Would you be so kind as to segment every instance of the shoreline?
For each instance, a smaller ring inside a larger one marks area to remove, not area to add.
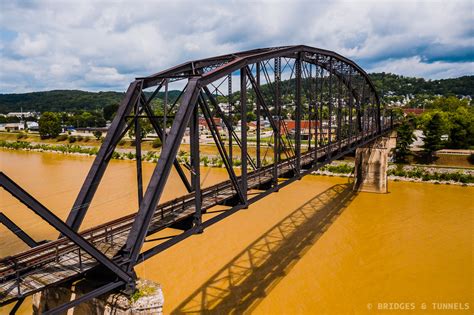
[[[0,140],[0,149],[4,150],[59,154],[78,156],[96,156],[99,147],[82,146],[73,144],[62,144],[58,145],[50,144],[33,144],[29,142],[13,141]],[[392,181],[396,181],[437,184],[446,185],[456,185],[461,186],[474,187],[474,183],[449,180],[415,178],[407,176],[388,175],[388,179]],[[353,162],[346,162],[336,161],[318,170],[311,172],[311,175],[319,176],[340,177],[350,178],[352,173],[347,171],[343,173],[327,170],[331,167],[336,168],[340,166],[346,167],[353,167]],[[431,169],[456,171],[458,173],[469,172],[468,176],[472,176],[471,173],[474,174],[474,169],[448,167],[444,168],[438,166],[434,167],[430,165],[423,166],[419,165],[405,165],[410,169]],[[201,165],[214,168],[222,168],[223,164],[219,156],[205,155],[201,157]],[[156,163],[159,157],[159,151],[143,151],[142,158],[142,162]],[[131,152],[124,152],[114,151],[112,159],[133,161],[136,160],[135,154]],[[188,162],[189,154],[185,153],[176,157],[182,162]],[[389,165],[389,172],[393,172],[396,165]],[[240,163],[236,163],[234,168],[238,168]],[[240,162],[238,159],[234,161]]]

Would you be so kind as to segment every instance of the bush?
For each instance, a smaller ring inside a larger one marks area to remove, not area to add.
[[[79,135],[76,137],[77,141],[83,141],[84,139],[84,137],[80,135]]]
[[[201,158],[201,162],[202,161],[204,166],[207,167],[209,163],[209,160],[207,156],[205,156]]]
[[[84,137],[84,140],[82,141],[87,142],[91,139],[88,137]]]
[[[56,139],[58,141],[64,141],[68,139],[68,135],[64,134],[59,135]]]
[[[102,132],[97,130],[98,131],[94,131],[93,134],[96,138],[98,140],[100,140],[102,137]]]
[[[162,143],[160,139],[158,138],[157,138],[153,140],[152,145],[153,148],[158,148],[162,146]]]
[[[126,141],[123,139],[121,139],[118,143],[119,146],[121,146],[125,145]]]
[[[77,140],[75,136],[69,136],[68,139],[69,143],[73,143],[77,141],[75,140]]]

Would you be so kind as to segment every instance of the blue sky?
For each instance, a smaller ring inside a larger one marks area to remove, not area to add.
[[[134,78],[150,74],[188,60],[262,47],[301,44],[332,50],[352,59],[369,72],[382,71],[433,79],[448,78],[474,74],[474,1],[390,1],[386,0],[370,1],[213,1],[209,0],[191,1],[150,1],[34,0],[12,1],[0,0],[0,94],[58,89],[109,90],[123,91]]]

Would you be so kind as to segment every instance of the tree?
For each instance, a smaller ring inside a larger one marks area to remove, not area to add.
[[[424,143],[423,148],[425,157],[427,158],[428,162],[433,162],[433,154],[434,152],[443,148],[443,142],[441,138],[446,128],[442,113],[436,111],[431,117],[425,124],[423,129],[424,135]]]
[[[455,112],[449,115],[450,124],[449,137],[448,148],[459,149],[467,148],[474,143],[474,116],[467,108],[463,107],[459,107]]]
[[[407,157],[410,153],[410,146],[413,142],[415,138],[414,133],[413,135],[414,129],[413,119],[407,117],[403,120],[401,125],[397,128],[397,140],[395,151],[395,161],[398,163],[405,163]]]
[[[97,130],[93,132],[93,135],[97,138],[95,139],[100,140],[102,136],[102,132],[98,130]]]
[[[42,138],[50,138],[48,137],[54,138],[58,136],[60,134],[61,130],[61,123],[59,118],[55,113],[49,112],[44,112],[41,116],[38,122],[39,126],[39,133]]]
[[[115,115],[118,109],[118,104],[112,104],[105,106],[103,109],[103,116],[105,119],[106,120],[112,120],[112,119]]]
[[[146,137],[146,135],[150,133],[154,130],[153,127],[150,122],[149,119],[145,118],[140,118],[139,120],[140,124],[141,136],[142,139]],[[135,138],[135,122],[133,122],[128,133],[129,137],[131,138]]]

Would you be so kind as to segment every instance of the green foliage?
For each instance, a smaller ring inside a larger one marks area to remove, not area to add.
[[[425,123],[423,127],[424,137],[424,146],[423,144],[424,155],[430,163],[433,159],[433,153],[438,150],[442,149],[444,146],[443,142],[441,138],[446,129],[446,122],[443,116],[443,112],[435,112]]]
[[[105,106],[113,104],[119,104],[125,93],[111,92],[89,92],[74,90],[53,90],[53,91],[16,94],[0,94],[0,112],[7,113],[7,112],[16,111],[21,107],[25,111],[37,111],[41,112],[50,111],[57,112],[85,110],[90,111],[101,109]]]
[[[75,136],[69,136],[68,139],[69,143],[73,143],[77,141],[75,140],[77,140]]]
[[[401,125],[397,128],[397,136],[395,152],[395,159],[397,163],[402,163],[406,162],[406,158],[410,153],[410,146],[415,139],[414,133],[414,125],[413,120],[408,117],[403,120]]]
[[[348,164],[345,163],[334,165],[327,165],[320,169],[323,171],[328,171],[332,173],[341,174],[349,174],[353,172],[354,167]]]
[[[427,80],[420,78],[406,77],[394,74],[386,73],[372,73],[368,75],[372,80],[378,91],[381,91],[381,94],[386,95],[390,92],[396,95],[406,95],[410,94],[415,95],[450,95],[467,95],[474,96],[474,76],[467,76],[451,79],[431,80]]]
[[[39,124],[39,133],[42,138],[50,138],[48,137],[54,138],[58,136],[61,131],[61,123],[58,117],[55,113],[50,112],[46,112],[41,115],[41,116],[38,122]]]
[[[142,139],[146,137],[146,135],[150,133],[154,130],[153,127],[150,122],[149,119],[145,118],[141,118],[139,119],[140,125],[139,123],[141,133],[141,137]],[[131,138],[135,138],[135,122],[133,122],[128,133],[129,137]]]
[[[433,99],[432,103],[427,106],[427,108],[430,108],[439,110],[447,112],[453,112],[457,110],[457,109],[461,107],[465,107],[465,108],[469,106],[469,103],[467,99],[460,99],[454,96],[450,96],[446,97],[445,96],[441,97],[437,97]]]
[[[99,112],[101,116],[108,120],[112,119],[118,105],[124,96],[124,93],[118,92],[90,92],[75,90],[53,90],[51,91],[16,94],[0,94],[0,113],[7,113],[13,111],[19,111],[20,107],[25,111],[34,111],[43,112],[47,111],[58,112],[67,112],[80,111]],[[172,90],[168,92],[169,105],[173,103],[181,92],[176,90]],[[151,102],[154,107],[164,98],[164,92],[159,92],[156,99]],[[152,92],[145,92],[145,96],[149,97]],[[8,121],[12,123],[17,121]],[[106,111],[104,107],[108,107]]]
[[[142,297],[151,295],[155,293],[156,292],[156,288],[151,286],[142,286],[132,294],[130,298],[133,303],[137,301],[138,299]]]
[[[455,149],[466,149],[473,145],[474,145],[474,114],[465,107],[458,107],[457,109],[449,114],[450,125],[448,147]]]
[[[102,136],[102,132],[98,130],[97,130],[93,132],[94,137],[98,140],[100,140]]]
[[[103,116],[105,120],[112,120],[115,115],[118,108],[118,103],[114,104],[111,104],[104,106],[103,111]]]
[[[460,172],[448,173],[445,172],[441,173],[435,172],[431,173],[428,171],[421,168],[415,168],[411,170],[404,170],[403,167],[397,167],[396,169],[392,169],[388,170],[387,174],[390,175],[409,178],[418,179],[425,181],[433,180],[438,181],[451,181],[463,183],[474,183],[474,176],[468,174],[464,174]]]

